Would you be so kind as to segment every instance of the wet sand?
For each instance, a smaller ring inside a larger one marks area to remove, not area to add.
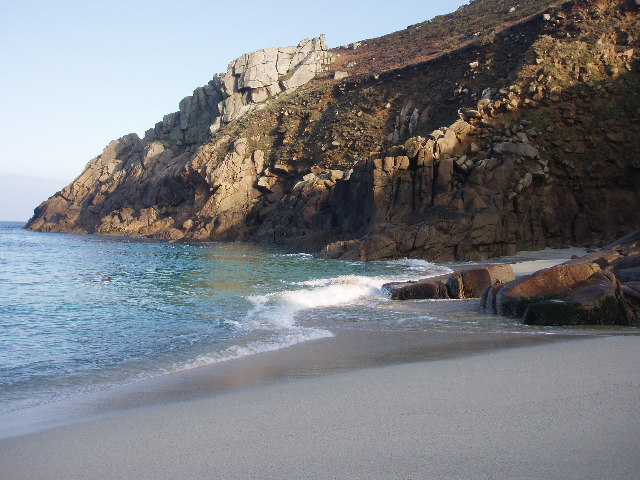
[[[640,337],[632,336],[564,342],[475,354],[467,357],[389,365],[256,386],[202,398],[144,407],[0,441],[0,470],[4,479],[35,478],[59,479],[84,478],[206,478],[353,479],[540,478],[631,479],[640,471],[640,411],[636,406],[640,393]]]
[[[36,478],[553,478],[632,478],[640,469],[640,413],[635,405],[640,397],[640,336],[588,338],[593,332],[567,330],[565,334],[439,331],[381,331],[338,329],[335,337],[165,376],[0,416],[0,475],[3,479]],[[477,314],[477,301],[430,303],[444,314],[449,307]],[[563,260],[546,258],[516,267],[518,276],[539,268],[540,262],[559,263]],[[401,308],[425,309],[421,302],[405,302]]]
[[[273,384],[379,366],[460,357],[506,348],[513,348],[586,338],[584,335],[559,335],[452,332],[336,330],[334,337],[307,342],[276,351],[261,353],[198,368],[161,376],[98,392],[84,394],[47,404],[0,415],[0,439],[6,438],[124,413],[143,408],[154,408],[180,402],[199,400],[227,393]]]

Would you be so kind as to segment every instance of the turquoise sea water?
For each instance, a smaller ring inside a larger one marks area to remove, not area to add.
[[[305,254],[288,254],[273,248],[244,244],[185,244],[85,235],[58,234],[24,231],[19,223],[0,221],[0,413],[107,386],[277,348],[332,335],[307,314],[338,306],[365,307],[372,302],[386,301],[380,289],[384,281],[429,275],[443,270],[424,261],[365,263],[316,260]]]
[[[433,332],[446,329],[487,332],[542,333],[508,320],[480,314],[469,316],[469,307],[430,314],[428,302],[416,309],[389,300],[381,287],[385,282],[416,279],[448,272],[448,267],[419,260],[362,263],[318,260],[307,254],[291,254],[274,248],[248,244],[176,243],[99,236],[44,233],[24,231],[19,223],[0,221],[0,413],[49,402],[77,394],[253,354],[329,336],[339,328]]]

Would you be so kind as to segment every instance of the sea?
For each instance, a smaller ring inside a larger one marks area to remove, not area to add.
[[[446,331],[509,332],[515,334],[552,334],[556,331],[524,326],[514,321],[480,314],[471,317],[464,307],[459,314],[450,309],[446,315],[430,310],[428,300],[417,308],[406,308],[391,300],[383,287],[386,282],[414,280],[450,272],[453,265],[440,265],[413,259],[369,263],[318,259],[308,254],[289,252],[274,247],[243,243],[177,243],[117,237],[34,232],[25,230],[20,222],[0,222],[0,414],[155,377],[333,336],[340,329],[433,332]]]

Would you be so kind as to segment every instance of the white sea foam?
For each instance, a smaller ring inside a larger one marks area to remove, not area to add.
[[[282,257],[297,258],[301,259],[310,260],[314,258],[315,257],[311,254],[305,253],[293,253],[289,254],[281,254]]]
[[[183,371],[239,358],[260,353],[275,351],[301,343],[313,340],[333,337],[334,335],[329,331],[321,329],[309,328],[297,328],[292,330],[274,335],[268,339],[264,340],[251,342],[245,345],[236,345],[229,347],[222,351],[199,356],[192,361],[173,366],[169,371],[174,372]]]
[[[381,288],[383,284],[392,281],[394,277],[378,276],[370,276],[345,275],[339,277],[316,279],[294,283],[294,285],[316,287],[321,287],[334,285],[338,286],[338,285],[348,289],[353,286],[362,286],[377,289]]]
[[[419,259],[400,259],[398,260],[393,260],[385,262],[386,263],[393,266],[404,266],[409,270],[427,276],[434,276],[452,272],[452,270],[445,266],[432,263],[428,261]]]
[[[349,275],[325,279],[317,279],[295,284],[303,288],[292,290],[286,290],[265,295],[248,297],[255,305],[248,315],[249,320],[263,326],[278,328],[293,328],[296,324],[296,316],[299,312],[310,309],[331,307],[335,306],[353,304],[367,297],[383,298],[381,287],[389,279],[382,277],[353,276]]]
[[[441,274],[452,271],[446,267],[440,266],[424,260],[410,259],[404,259],[385,262],[381,262],[397,271],[398,267],[404,267],[405,271],[394,275],[365,276],[361,275],[344,275],[336,277],[311,279],[306,281],[289,283],[290,286],[299,288],[269,294],[248,297],[255,306],[247,315],[247,320],[252,327],[290,328],[296,326],[296,315],[305,310],[361,303],[365,301],[380,301],[387,298],[382,288],[384,284],[392,282],[413,280]]]

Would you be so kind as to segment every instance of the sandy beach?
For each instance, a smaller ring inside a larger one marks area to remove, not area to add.
[[[568,479],[632,479],[640,469],[640,414],[635,403],[640,396],[640,338],[634,330],[569,329],[551,334],[540,332],[399,332],[344,329],[336,332],[334,337],[173,374],[2,415],[0,427],[0,477],[4,479],[173,479],[177,478],[210,479],[329,479]],[[496,321],[479,313],[477,300],[430,303],[443,313],[476,315],[482,321]],[[548,257],[517,264],[517,276],[564,260],[566,251],[554,258]],[[395,308],[426,308],[421,301],[397,303]]]
[[[167,5],[118,2],[3,2],[5,48],[3,154],[0,169],[0,477],[7,480],[640,480],[640,0],[463,0],[452,2],[359,3],[252,2],[229,6],[200,0]]]
[[[143,408],[0,441],[0,467],[3,479],[37,478],[223,478],[228,479],[273,478],[363,479],[526,478],[632,479],[640,469],[640,411],[636,408],[640,392],[640,337],[633,336],[564,342],[476,354],[460,358],[383,366],[266,385],[195,400]]]

